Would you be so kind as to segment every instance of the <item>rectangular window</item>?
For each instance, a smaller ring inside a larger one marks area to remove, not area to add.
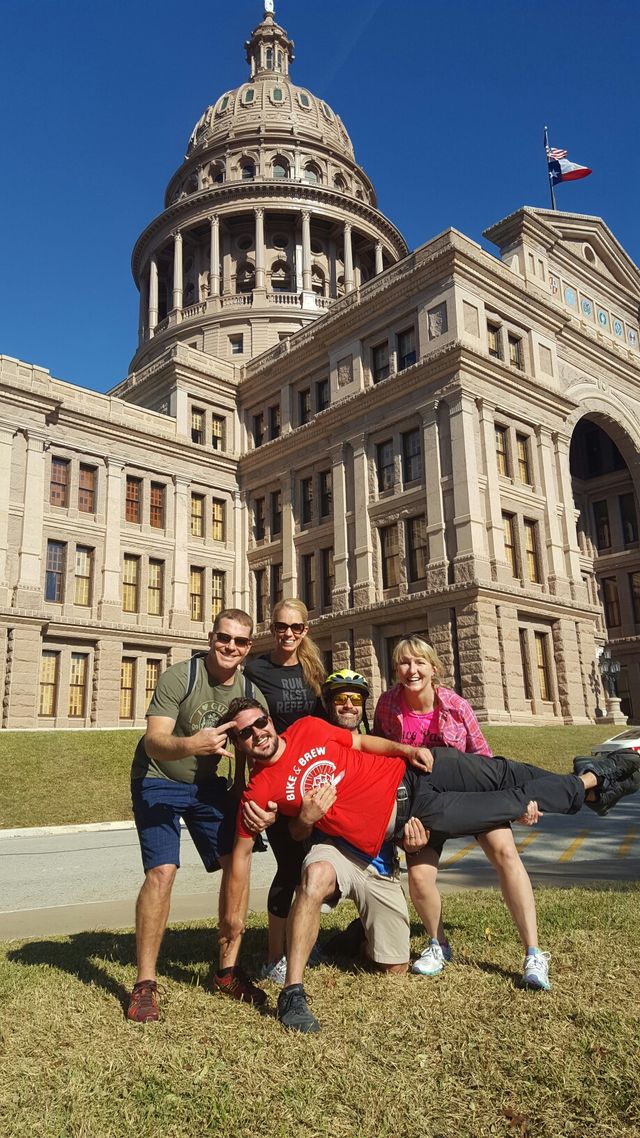
[[[39,687],[39,716],[45,716],[50,717],[55,715],[57,696],[59,661],[59,652],[44,649],[41,659]]]
[[[148,569],[147,602],[147,610],[149,615],[162,615],[162,605],[164,574],[164,562],[154,559],[150,559]]]
[[[192,443],[203,445],[205,440],[205,413],[203,409],[195,407],[191,407],[191,439]]]
[[[538,684],[541,700],[547,702],[551,701],[551,680],[549,667],[548,650],[548,634],[540,632],[535,632],[534,635]]]
[[[301,569],[302,599],[309,610],[315,609],[315,555],[313,553],[301,555]]]
[[[326,518],[331,516],[332,512],[332,470],[321,471],[318,476],[319,496],[319,510],[321,518]]]
[[[426,578],[426,574],[428,558],[428,545],[426,519],[424,514],[407,520],[406,527],[408,566],[409,581],[414,582]]]
[[[64,583],[66,556],[66,543],[50,539],[47,543],[47,553],[45,579],[45,601],[60,603],[64,600]]]
[[[126,483],[125,516],[127,522],[139,524],[142,520],[141,506],[142,492],[142,479],[131,476],[126,476]]]
[[[191,621],[199,622],[203,622],[203,597],[204,569],[197,567],[191,566],[189,578],[189,608]]]
[[[280,489],[270,493],[270,519],[271,539],[280,535],[282,530],[282,497]]]
[[[95,513],[96,499],[97,468],[92,466],[81,463],[79,469],[78,504],[78,509],[80,512]]]
[[[509,361],[510,365],[520,370],[524,370],[524,363],[522,339],[519,337],[508,333],[508,345]]]
[[[74,604],[84,606],[91,606],[91,600],[94,550],[89,547],[77,545],[75,552]]]
[[[256,623],[260,624],[266,620],[268,608],[267,577],[265,569],[254,570],[255,609],[256,607]]]
[[[599,552],[611,548],[611,539],[608,509],[608,505],[606,500],[593,501],[593,511],[595,527],[596,546]]]
[[[282,563],[275,563],[271,565],[271,588],[270,592],[272,609],[276,605],[283,599],[282,576]]]
[[[140,557],[131,555],[125,555],[123,565],[122,607],[124,612],[129,612],[133,613],[138,612],[138,598],[140,571]]]
[[[402,456],[403,482],[405,483],[416,481],[420,479],[422,475],[422,461],[420,435],[421,433],[419,428],[415,428],[402,434]]]
[[[629,580],[633,610],[634,619],[635,623],[640,623],[640,572],[634,572],[629,575]]]
[[[204,508],[205,500],[204,495],[192,493],[190,500],[190,528],[191,536],[200,537],[204,537]]]
[[[529,439],[527,435],[516,433],[516,444],[519,480],[525,484],[532,485],[529,448]]]
[[[212,531],[211,535],[213,540],[225,542],[225,504],[224,500],[212,498]]]
[[[120,719],[133,719],[134,695],[135,659],[132,657],[123,657],[121,664],[119,715]]]
[[[225,575],[224,571],[212,570],[212,624],[225,606]]]
[[[510,568],[514,578],[519,577],[515,529],[515,516],[504,512],[502,516],[504,532],[505,559]]]
[[[256,448],[260,447],[265,440],[265,431],[264,414],[260,412],[252,416],[252,436],[255,449]]]
[[[330,609],[332,606],[333,594],[335,586],[334,553],[333,547],[328,547],[320,550],[321,562],[321,604],[323,609]]]
[[[211,443],[212,449],[220,451],[224,450],[225,444],[225,420],[223,416],[211,415]]]
[[[231,354],[242,354],[244,349],[243,346],[244,338],[242,333],[229,336],[229,341]]]
[[[491,357],[501,360],[503,357],[502,353],[501,334],[500,326],[489,322],[488,321],[487,328],[488,352]]]
[[[68,507],[68,501],[70,474],[70,464],[69,460],[53,457],[51,462],[50,495],[49,501],[52,506],[61,507]]]
[[[328,378],[324,378],[316,382],[315,388],[316,398],[316,411],[320,412],[328,408],[330,401],[330,386]]]
[[[389,357],[389,347],[388,341],[372,347],[372,376],[374,384],[388,377],[390,372]]]
[[[151,528],[165,529],[165,485],[157,482],[151,482],[150,487],[150,515],[149,519]]]
[[[298,392],[298,419],[299,425],[303,425],[310,421],[311,413],[311,391],[309,387]]]
[[[398,334],[398,370],[401,371],[416,363],[416,353],[414,328],[410,328]]]
[[[85,715],[86,689],[88,666],[88,655],[83,653],[71,653],[69,689],[69,701],[68,716],[81,718]]]
[[[499,475],[510,476],[510,468],[508,450],[508,428],[497,425],[495,427],[495,439],[497,466]]]
[[[265,536],[265,498],[258,498],[254,500],[254,538],[257,542],[263,540]]]
[[[311,522],[313,505],[313,479],[310,477],[301,479],[300,485],[301,505],[301,525],[307,525]]]
[[[395,481],[394,458],[393,441],[389,439],[376,445],[376,460],[377,482],[379,493],[392,489]]]
[[[638,542],[638,533],[637,516],[634,493],[628,492],[619,496],[620,515],[622,527],[623,541],[625,546]]]
[[[383,588],[387,589],[399,584],[399,562],[398,529],[397,524],[379,528],[381,551]]]
[[[280,437],[281,431],[281,419],[280,404],[272,405],[269,409],[269,436],[270,440]]]
[[[541,577],[537,535],[537,522],[525,518],[524,523],[525,543],[527,566],[527,574],[530,581],[534,583],[541,583]]]
[[[618,627],[621,625],[621,618],[618,587],[617,580],[615,577],[601,579],[601,586],[604,605],[605,621],[607,628]]]
[[[147,707],[154,693],[160,677],[161,671],[161,663],[158,659],[147,658],[145,665],[145,702]]]
[[[519,638],[521,661],[523,676],[523,682],[525,698],[529,700],[533,699],[533,692],[529,654],[528,637],[526,629],[521,628],[519,631]]]

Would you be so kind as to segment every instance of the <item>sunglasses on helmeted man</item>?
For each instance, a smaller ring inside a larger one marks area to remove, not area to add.
[[[239,648],[244,648],[250,645],[251,641],[251,637],[239,636],[232,636],[228,634],[220,632],[215,632],[215,638],[216,642],[227,645],[233,642]]]
[[[357,692],[352,692],[344,691],[334,694],[331,698],[333,703],[339,706],[345,705],[349,701],[354,706],[362,706],[363,702],[363,697],[361,693]]]
[[[234,729],[233,734],[239,739],[245,741],[250,738],[254,729],[262,730],[268,723],[269,719],[268,715],[262,715],[254,720],[251,724],[240,729]]]
[[[297,622],[289,624],[279,621],[274,623],[274,628],[277,633],[285,633],[290,629],[293,634],[297,636],[301,635],[305,628],[305,624]]]

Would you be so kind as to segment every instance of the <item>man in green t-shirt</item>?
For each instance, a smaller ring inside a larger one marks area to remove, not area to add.
[[[216,770],[222,757],[234,758],[227,749],[227,733],[216,726],[234,698],[250,695],[267,709],[263,694],[243,676],[241,666],[250,650],[253,622],[244,610],[226,609],[217,616],[209,640],[209,652],[169,667],[160,677],[147,712],[147,728],[136,749],[131,775],[133,813],[140,841],[145,877],[136,905],[137,980],[129,1001],[127,1019],[141,1023],[159,1019],[156,973],[157,958],[169,915],[172,888],[180,861],[180,824],[183,819],[208,873],[222,867],[219,907],[222,913],[228,868],[233,844],[238,799],[244,787],[245,759],[238,754],[232,787]],[[220,951],[219,970],[211,978],[211,988],[258,1005],[265,1001],[265,992],[253,985],[237,963],[238,950],[223,946]]]

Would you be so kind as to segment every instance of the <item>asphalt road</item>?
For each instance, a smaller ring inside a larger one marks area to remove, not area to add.
[[[136,833],[130,823],[115,823],[102,827],[65,827],[46,830],[0,831],[0,940],[70,934],[101,928],[125,928],[133,925],[135,899],[143,877]],[[514,827],[517,843],[534,885],[590,885],[608,881],[637,880],[640,874],[640,795],[626,800],[605,820],[585,809],[573,817],[546,816],[536,828]],[[220,873],[206,875],[187,832],[182,833],[182,863],[174,890],[171,920],[180,921],[203,919],[216,915]],[[443,892],[462,888],[495,886],[495,873],[472,838],[446,843],[439,880]],[[274,867],[271,850],[254,856],[250,905],[255,910],[263,910]]]

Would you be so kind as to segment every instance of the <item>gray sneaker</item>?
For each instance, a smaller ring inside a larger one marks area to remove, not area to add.
[[[287,964],[286,956],[282,956],[279,961],[263,963],[260,972],[260,979],[265,979],[270,981],[280,987],[284,984],[286,976]]]
[[[546,952],[529,953],[525,958],[523,970],[522,986],[534,990],[543,990],[547,991],[551,989],[551,984],[549,978],[549,966],[550,954]]]
[[[277,1009],[277,1018],[282,1024],[286,1028],[304,1033],[316,1033],[320,1031],[320,1025],[309,1009],[302,984],[293,984],[283,989],[278,998]]]

